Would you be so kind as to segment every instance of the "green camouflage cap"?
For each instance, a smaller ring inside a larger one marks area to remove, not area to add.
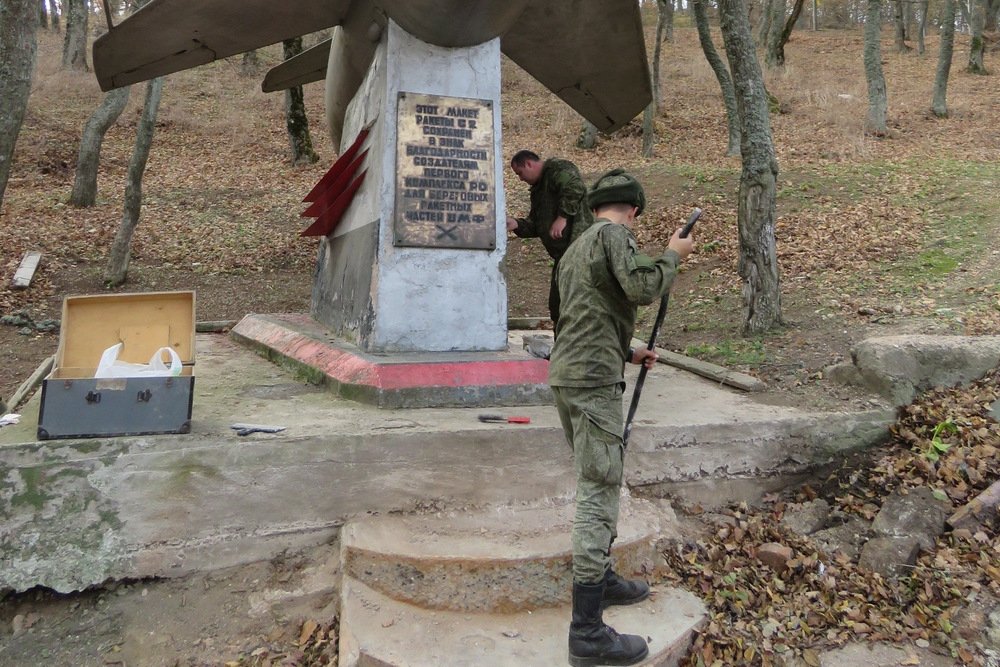
[[[594,183],[587,196],[588,205],[592,210],[604,204],[615,203],[625,203],[638,207],[637,217],[643,212],[645,205],[645,198],[643,188],[636,179],[619,167],[604,174]]]

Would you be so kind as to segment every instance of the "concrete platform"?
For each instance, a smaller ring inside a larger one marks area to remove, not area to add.
[[[339,666],[346,667],[536,667],[567,664],[567,640],[570,611],[568,607],[545,608],[518,614],[486,615],[447,611],[427,611],[386,597],[346,576],[342,590]],[[639,665],[645,667],[675,667],[688,651],[694,632],[706,621],[702,601],[686,591],[654,588],[652,597],[642,603],[624,607],[611,607],[604,612],[605,621],[618,631],[648,638],[650,656]]]
[[[553,406],[387,410],[346,400],[307,383],[222,335],[198,334],[193,426],[190,434],[36,442],[37,393],[22,409],[22,423],[0,429],[0,589],[24,590],[40,584],[64,593],[121,577],[170,576],[270,558],[284,550],[316,545],[335,538],[346,519],[365,514],[495,506],[518,507],[571,497],[574,482],[570,450],[565,443]],[[884,438],[893,419],[891,411],[808,414],[794,409],[755,404],[751,397],[663,365],[649,373],[626,461],[626,483],[722,503],[734,484],[752,485],[757,491]],[[238,436],[229,426],[240,421],[286,426],[282,433]],[[476,417],[485,411],[529,415],[531,424],[483,424]]]

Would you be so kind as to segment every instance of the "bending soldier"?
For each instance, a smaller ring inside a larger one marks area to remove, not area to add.
[[[554,324],[559,318],[559,293],[555,286],[555,278],[559,263],[568,246],[593,223],[594,218],[586,202],[587,188],[577,167],[567,159],[551,158],[543,162],[537,154],[529,150],[521,150],[511,159],[511,168],[519,178],[530,186],[530,210],[526,218],[507,217],[507,229],[522,238],[538,237],[554,262],[550,280],[549,305],[550,316]]]

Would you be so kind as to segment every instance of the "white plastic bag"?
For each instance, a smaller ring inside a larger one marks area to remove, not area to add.
[[[138,364],[121,361],[117,359],[123,345],[119,343],[110,347],[103,352],[94,377],[99,378],[157,377],[180,375],[183,367],[181,359],[174,349],[170,347],[162,347],[154,353],[148,364]],[[169,353],[170,363],[169,368],[163,361],[162,356],[164,352]]]

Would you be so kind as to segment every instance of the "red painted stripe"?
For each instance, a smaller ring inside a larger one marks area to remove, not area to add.
[[[248,316],[234,328],[234,332],[263,344],[290,358],[322,371],[331,378],[341,383],[369,386],[384,390],[395,390],[425,387],[464,387],[533,384],[547,383],[548,362],[538,359],[502,359],[479,361],[419,362],[394,362],[384,363],[373,361],[288,329],[279,324]]]

